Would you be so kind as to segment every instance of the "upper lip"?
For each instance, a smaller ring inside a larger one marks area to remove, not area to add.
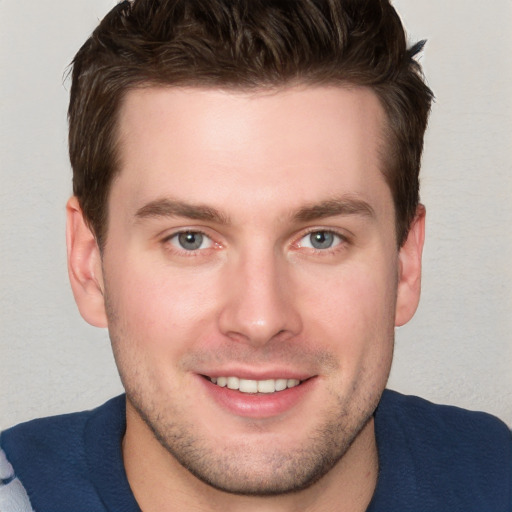
[[[290,369],[273,369],[259,370],[243,368],[227,368],[226,368],[201,371],[196,373],[212,378],[225,377],[231,376],[249,380],[254,380],[258,381],[276,379],[294,379],[302,381],[314,376],[314,374]]]

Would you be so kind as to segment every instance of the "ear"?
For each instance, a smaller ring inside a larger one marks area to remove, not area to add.
[[[422,255],[425,233],[425,216],[426,214],[424,205],[419,205],[414,219],[412,223],[406,240],[399,252],[399,267],[398,286],[397,303],[395,319],[395,326],[401,326],[408,322],[413,316],[418,306],[421,289],[421,275]]]
[[[69,276],[74,297],[82,317],[93,326],[103,327],[107,326],[104,297],[104,285],[103,281],[100,251],[94,235],[85,220],[77,198],[73,196],[69,200],[66,207],[67,221],[66,234],[68,269]]]

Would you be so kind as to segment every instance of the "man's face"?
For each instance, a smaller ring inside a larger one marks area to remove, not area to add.
[[[109,226],[102,264],[109,329],[117,364],[128,395],[128,430],[138,423],[155,435],[172,456],[202,480],[229,492],[269,494],[305,487],[334,467],[354,439],[369,423],[387,379],[391,363],[399,271],[392,196],[382,174],[380,157],[384,114],[373,92],[363,89],[307,87],[249,94],[197,89],[149,88],[129,92],[120,115],[120,173],[114,182],[109,200]]]

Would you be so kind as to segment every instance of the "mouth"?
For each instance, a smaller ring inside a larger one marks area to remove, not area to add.
[[[214,384],[220,387],[226,387],[229,389],[238,391],[242,393],[252,394],[256,394],[260,393],[265,394],[270,394],[279,392],[299,386],[303,381],[296,379],[289,379],[283,378],[259,380],[254,380],[241,378],[234,376],[225,376],[213,377],[205,376],[205,378]]]
[[[289,411],[304,402],[315,391],[318,376],[305,374],[299,375],[295,372],[287,375],[279,372],[262,375],[260,379],[254,379],[257,375],[252,374],[241,375],[227,369],[212,376],[204,373],[198,375],[205,385],[207,396],[213,399],[224,411],[241,418],[263,419],[275,418]]]

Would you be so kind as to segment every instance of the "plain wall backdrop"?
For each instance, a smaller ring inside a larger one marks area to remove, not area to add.
[[[512,426],[512,232],[512,0],[394,1],[411,40],[429,39],[421,60],[428,82],[437,96],[428,130],[422,174],[422,200],[427,206],[427,239],[424,256],[423,293],[419,310],[411,323],[398,330],[390,387],[432,400],[495,413]],[[71,192],[71,174],[66,147],[68,83],[65,79],[66,66],[99,20],[116,3],[111,0],[0,0],[0,423],[0,428],[35,417],[89,408],[122,391],[111,353],[107,332],[89,326],[80,318],[68,286],[64,238],[66,201]]]

